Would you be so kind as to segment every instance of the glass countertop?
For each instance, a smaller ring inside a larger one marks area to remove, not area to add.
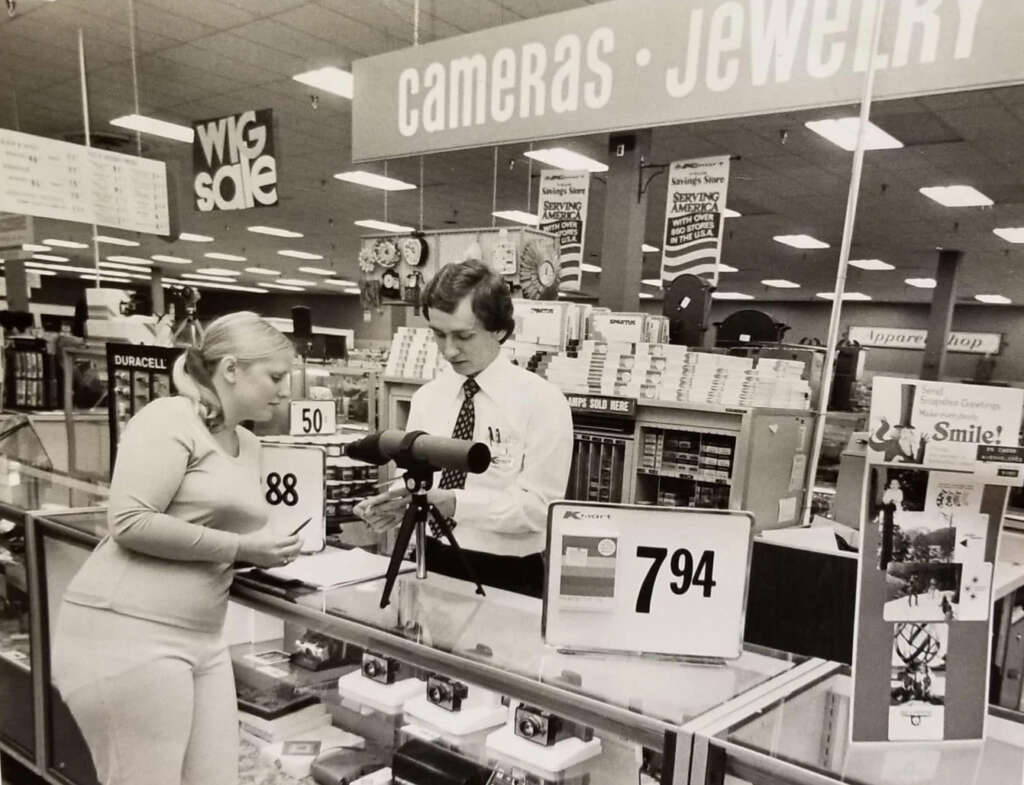
[[[0,457],[0,503],[22,510],[62,511],[72,508],[94,507],[107,499],[107,489],[93,484],[37,468],[21,462]]]
[[[842,672],[827,677],[806,687],[755,716],[741,721],[717,736],[715,740],[727,742],[726,773],[751,780],[745,772],[748,768],[771,770],[773,762],[795,764],[809,774],[824,775],[840,782],[861,785],[997,785],[1024,782],[1024,725],[990,715],[986,740],[933,743],[850,743],[848,728],[849,697],[853,683],[845,667]],[[757,757],[730,754],[733,748],[752,751],[768,757],[759,764]],[[794,782],[812,781],[812,777],[801,777],[790,771]]]
[[[750,647],[738,659],[721,664],[701,664],[633,655],[566,654],[544,644],[541,631],[542,601],[488,587],[486,598],[476,594],[474,585],[433,573],[425,580],[400,575],[393,591],[390,605],[383,610],[379,606],[384,580],[373,580],[300,597],[298,603],[321,612],[353,621],[526,678],[551,685],[678,726],[799,664],[805,657]],[[666,685],[678,685],[678,689],[666,689]]]

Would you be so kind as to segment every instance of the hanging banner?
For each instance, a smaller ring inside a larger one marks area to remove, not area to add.
[[[705,0],[699,3],[675,0],[614,0],[355,60],[352,160],[361,161],[464,148],[797,110],[859,102],[869,61],[873,18],[877,7],[884,7],[876,66],[875,96],[877,100],[1019,83],[1024,79],[1020,62],[1020,32],[1024,27],[1024,4],[999,0],[952,0],[925,2],[808,2],[804,0]]]
[[[561,170],[541,170],[538,207],[539,229],[554,234],[560,238],[560,262],[559,289],[567,291],[580,291],[590,177],[589,171],[573,172]]]
[[[272,109],[248,110],[237,115],[195,122],[193,148],[194,179],[193,184],[196,209],[202,212],[218,210],[237,210],[276,205],[278,201],[276,160],[274,154]]]
[[[669,169],[663,241],[661,279],[666,284],[683,274],[701,275],[710,278],[717,284],[724,214],[729,178],[729,156],[720,156],[672,162]]]
[[[920,350],[924,350],[926,345],[927,330],[919,329],[884,327],[850,326],[848,339],[865,347]],[[953,331],[949,333],[946,345],[947,351],[974,354],[997,354],[1001,351],[1002,333],[959,332]]]

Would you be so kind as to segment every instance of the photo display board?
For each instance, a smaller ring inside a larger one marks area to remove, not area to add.
[[[543,632],[545,643],[565,650],[645,653],[707,659],[735,659],[741,652],[753,516],[738,511],[556,502],[548,508],[548,568],[544,601]]]

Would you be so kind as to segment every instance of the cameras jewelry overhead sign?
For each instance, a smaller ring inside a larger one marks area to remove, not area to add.
[[[1024,5],[1003,0],[948,0],[928,2],[769,0],[707,0],[698,4],[670,0],[613,0],[354,61],[353,70],[358,89],[353,100],[353,161],[480,146],[858,102],[871,56],[872,23],[877,6],[883,6],[882,36],[876,58],[875,98],[883,99],[1023,82],[1018,31],[1024,28]]]

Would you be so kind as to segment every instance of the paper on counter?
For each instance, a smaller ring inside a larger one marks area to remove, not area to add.
[[[267,573],[283,580],[295,580],[319,588],[330,588],[385,577],[389,562],[389,557],[373,554],[359,548],[343,549],[329,546],[319,553],[300,557],[287,566],[267,569]],[[406,560],[401,563],[399,573],[412,571],[415,567],[414,563]]]

